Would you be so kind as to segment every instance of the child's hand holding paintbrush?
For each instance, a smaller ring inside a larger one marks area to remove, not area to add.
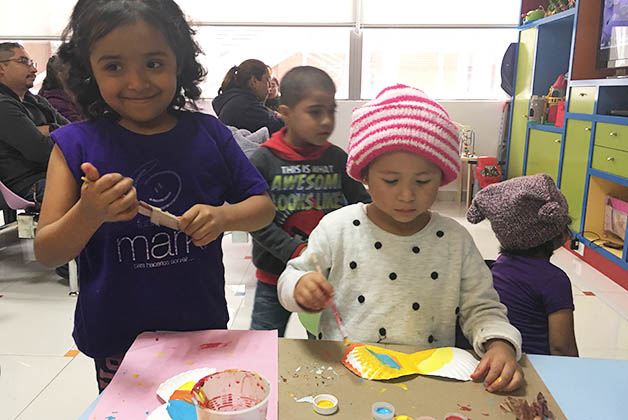
[[[133,186],[133,180],[118,173],[109,173],[101,176],[95,166],[90,163],[82,163],[81,168],[86,175],[82,178],[85,182],[81,189],[81,196],[77,204],[80,208],[84,210],[84,214],[91,218],[96,222],[101,224],[105,222],[127,221],[135,217],[138,212],[138,203],[135,189]]]
[[[343,336],[345,345],[349,345],[350,342],[346,333],[339,313],[333,300],[334,294],[333,288],[324,275],[319,264],[318,257],[314,253],[312,260],[316,267],[316,272],[305,274],[298,282],[295,288],[294,294],[296,301],[303,307],[315,311],[320,311],[330,306],[333,312],[341,334]]]

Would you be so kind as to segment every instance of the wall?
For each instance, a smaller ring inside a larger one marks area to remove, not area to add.
[[[496,156],[502,110],[504,101],[440,101],[441,105],[445,108],[454,121],[474,128],[476,136],[475,154],[480,155]],[[338,101],[336,127],[331,137],[332,142],[346,150],[348,145],[349,133],[351,118],[351,113],[354,108],[366,102],[364,101],[344,101]],[[210,100],[206,100],[199,104],[204,111],[214,115]],[[456,191],[456,182],[444,187],[445,191]]]

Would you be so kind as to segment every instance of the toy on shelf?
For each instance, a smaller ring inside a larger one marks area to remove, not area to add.
[[[545,96],[545,106],[543,114],[543,123],[546,121],[556,124],[557,106],[560,101],[564,101],[567,87],[567,74],[561,74],[551,86],[547,96]]]
[[[545,17],[546,13],[545,8],[544,10],[543,6],[539,6],[537,9],[531,10],[526,13],[522,15],[522,20],[523,24],[526,24],[535,20],[541,19],[541,18]]]
[[[560,12],[565,11],[569,9],[575,5],[575,1],[571,2],[571,6],[569,0],[549,0],[547,11],[545,13],[545,17],[550,16]]]
[[[545,102],[545,98],[537,95],[533,95],[530,100],[529,110],[528,115],[528,122],[543,123],[544,118]]]
[[[459,130],[460,148],[460,152],[461,156],[466,157],[474,156],[475,140],[475,133],[471,127],[463,125],[457,123]]]

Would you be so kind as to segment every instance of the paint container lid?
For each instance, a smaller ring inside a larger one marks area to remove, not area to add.
[[[377,402],[372,405],[371,413],[374,420],[391,420],[394,418],[395,410],[393,405],[385,402]]]
[[[469,419],[465,416],[459,413],[448,413],[444,415],[444,420],[467,420]]]
[[[335,413],[338,409],[338,399],[334,395],[328,394],[320,394],[315,396],[312,403],[314,411],[319,414],[324,415],[330,415]]]

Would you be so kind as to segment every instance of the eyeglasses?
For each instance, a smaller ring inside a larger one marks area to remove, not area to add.
[[[0,60],[0,63],[3,62],[15,61],[28,67],[32,67],[36,69],[37,67],[37,63],[33,60],[29,58],[24,57],[20,57],[18,58]]]

